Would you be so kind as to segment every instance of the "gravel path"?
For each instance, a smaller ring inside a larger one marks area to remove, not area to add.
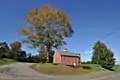
[[[7,79],[12,80],[27,80],[25,79],[30,80],[54,80],[55,78],[56,77],[41,74],[29,68],[29,65],[31,65],[31,63],[16,63],[14,64],[1,66],[0,69],[0,80],[9,80]]]
[[[119,80],[120,78],[120,74],[119,72],[115,72],[104,74],[95,75],[91,75],[75,76],[58,76],[60,77],[56,76],[58,77],[53,76],[45,75],[37,72],[29,68],[29,65],[32,65],[32,63],[16,63],[14,64],[7,65],[1,66],[0,67],[0,80]]]

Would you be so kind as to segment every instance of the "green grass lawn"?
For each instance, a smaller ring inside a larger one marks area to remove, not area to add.
[[[0,67],[2,65],[9,64],[17,62],[18,61],[16,61],[12,59],[0,59]]]
[[[91,74],[95,74],[100,73],[98,74],[106,72],[111,72],[111,71],[101,68],[99,65],[95,64],[82,64],[82,67],[75,68],[67,66],[61,65],[46,64],[44,64],[38,63],[40,64],[35,64],[31,66],[31,68],[39,72],[50,75],[76,75]],[[120,70],[120,65],[117,65],[112,68],[116,71]]]
[[[116,65],[112,68],[116,71],[120,71],[120,65]]]
[[[110,70],[105,69],[100,67],[100,65],[94,64],[82,64],[82,66],[86,66],[90,67],[91,72],[89,73],[100,73],[104,72],[102,73],[106,72],[104,73],[109,72],[114,72],[112,71],[116,72],[114,71],[120,71],[120,65],[116,65]]]
[[[85,67],[89,67],[90,68],[90,72],[91,74],[94,73],[92,74],[96,73],[100,73],[111,72],[108,70],[100,67],[100,65],[94,64],[82,64],[83,68],[85,65]]]
[[[88,69],[84,69],[81,67],[77,68],[69,67],[71,66],[60,65],[46,64],[39,64],[41,63],[33,65],[30,67],[35,70],[44,74],[53,75],[77,75],[80,74],[78,75],[83,74],[89,73],[89,70]]]

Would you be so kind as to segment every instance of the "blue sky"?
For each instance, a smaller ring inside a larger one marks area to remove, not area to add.
[[[23,26],[24,24],[24,19],[29,9],[36,7],[40,7],[44,4],[48,3],[65,11],[69,16],[71,20],[74,32],[73,36],[69,39],[67,39],[67,43],[68,45],[66,46],[70,51],[77,52],[81,53],[82,57],[82,61],[83,59],[85,61],[90,60],[91,56],[92,47],[95,41],[106,35],[118,27],[120,27],[120,1],[118,0],[69,0],[69,2],[64,0],[0,0],[0,41],[5,41],[8,43],[10,43],[17,40],[18,41],[24,37],[20,35],[17,36],[17,35],[19,28]],[[115,58],[118,60],[116,61],[120,61],[120,43],[119,45],[120,37],[120,30],[118,29],[115,33],[102,40],[105,44],[109,46],[115,53]],[[31,50],[27,48],[27,45],[23,45],[23,49],[27,51],[28,52],[36,53],[35,50]]]

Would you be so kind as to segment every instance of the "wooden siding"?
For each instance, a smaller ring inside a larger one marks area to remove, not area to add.
[[[61,55],[57,52],[56,52],[53,57],[53,63],[61,63]]]
[[[73,65],[75,62],[77,67],[78,66],[80,65],[79,61],[80,63],[79,58],[80,57],[70,56],[61,56],[61,58],[62,64],[67,65]]]
[[[53,57],[53,63],[57,63],[65,65],[74,65],[75,62],[76,64],[76,66],[80,66],[81,64],[81,56],[78,56],[66,55],[61,54],[59,51],[56,51]]]

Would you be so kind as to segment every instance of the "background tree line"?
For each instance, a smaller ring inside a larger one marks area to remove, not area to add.
[[[44,62],[42,63],[46,62],[46,53],[36,54],[37,55],[32,55],[32,53],[26,53],[26,51],[23,51],[21,48],[22,46],[20,42],[14,41],[16,42],[14,42],[9,45],[5,42],[0,42],[0,59],[5,58],[13,59],[17,61],[26,62],[37,62],[35,63],[40,62]],[[52,57],[51,55],[50,60],[52,63]],[[55,52],[51,53],[52,54]]]

